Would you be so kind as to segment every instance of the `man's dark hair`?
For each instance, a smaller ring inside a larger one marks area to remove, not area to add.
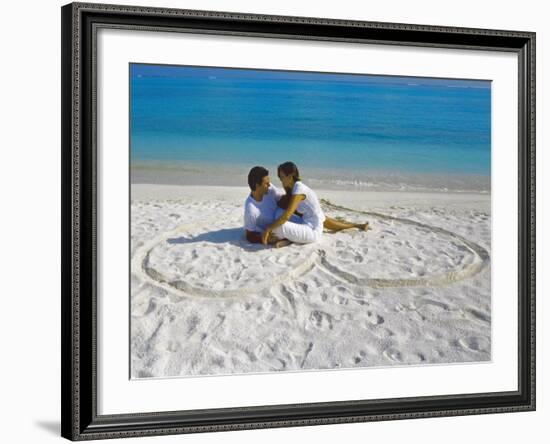
[[[261,184],[263,178],[269,175],[268,170],[263,167],[259,166],[254,166],[250,171],[248,175],[248,183],[251,190],[255,191],[257,185]]]

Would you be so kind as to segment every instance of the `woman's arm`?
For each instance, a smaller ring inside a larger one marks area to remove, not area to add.
[[[300,194],[290,196],[290,200],[286,209],[279,219],[272,223],[262,234],[262,242],[264,245],[268,243],[269,236],[274,229],[282,225],[289,220],[296,210],[300,202],[305,199],[305,195]]]
[[[290,194],[286,194],[278,200],[277,204],[279,208],[283,209],[287,209],[289,201],[289,199],[291,196]],[[299,217],[300,217],[304,216],[297,210],[293,213]]]

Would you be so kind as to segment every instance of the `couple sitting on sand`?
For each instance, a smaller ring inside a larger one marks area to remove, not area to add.
[[[244,226],[246,233],[246,237],[249,242],[268,244],[279,247],[294,243],[304,244],[320,241],[324,228],[335,231],[351,228],[368,229],[368,223],[358,224],[333,219],[325,216],[315,192],[302,183],[297,166],[291,162],[286,162],[278,166],[277,174],[283,186],[284,190],[278,188],[270,183],[268,170],[258,165],[251,169],[248,176],[248,182],[251,192],[245,202],[244,209]]]

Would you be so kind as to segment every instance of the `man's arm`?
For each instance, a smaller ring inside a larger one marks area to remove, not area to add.
[[[245,202],[244,215],[244,223],[245,235],[248,242],[255,243],[261,242],[261,232],[262,230],[257,227],[256,223],[257,215],[257,211],[246,203]]]

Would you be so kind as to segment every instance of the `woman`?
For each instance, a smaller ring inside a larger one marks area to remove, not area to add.
[[[349,228],[358,228],[366,230],[369,224],[355,224],[329,218],[325,216],[315,192],[301,182],[297,166],[291,162],[286,162],[278,166],[278,176],[289,196],[287,208],[278,212],[279,216],[262,234],[262,243],[267,244],[271,232],[279,238],[298,243],[308,243],[320,241],[324,227],[333,231],[338,231]],[[301,213],[301,220],[294,216],[295,212]]]

